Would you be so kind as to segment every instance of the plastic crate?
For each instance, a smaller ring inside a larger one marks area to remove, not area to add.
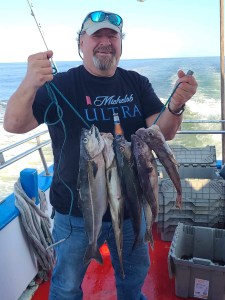
[[[178,145],[170,145],[172,151],[178,164],[179,164],[178,168],[179,174],[181,178],[202,178],[215,179],[219,177],[218,173],[216,157],[216,151],[215,146],[208,146],[201,148],[186,148],[182,146]],[[160,178],[168,178],[168,175],[164,168],[158,160],[158,169]]]
[[[184,224],[191,225],[211,227],[217,227],[224,223],[225,216],[224,203],[224,197],[225,181],[217,179],[212,180],[208,179],[181,179],[183,204],[181,210],[175,207],[176,196],[177,194],[175,189],[170,179],[163,179],[160,185],[159,202],[159,210],[157,227],[161,233],[161,239],[165,241],[171,241],[173,237],[173,232],[179,222],[183,222]]]
[[[174,234],[174,233],[176,229],[177,225],[173,225],[169,226],[166,230],[165,228],[164,230],[160,232],[160,237],[162,241],[164,241],[168,242],[172,241]]]
[[[219,208],[212,210],[208,210],[207,213],[203,214],[202,215],[200,211],[198,214],[190,210],[178,210],[180,211],[175,210],[171,210],[169,213],[165,214],[159,214],[158,217],[158,222],[168,222],[173,219],[175,219],[180,220],[181,218],[184,219],[191,219],[193,222],[198,223],[196,222],[203,223],[209,223],[213,221],[219,217],[220,213],[220,208]]]
[[[194,179],[188,178],[186,179],[181,179],[182,192],[182,196],[183,202],[190,202],[194,204],[192,205],[199,206],[209,206],[209,201],[212,203],[219,200],[224,199],[224,191],[225,181],[220,179],[212,179],[214,180],[206,179]],[[161,181],[159,188],[159,204],[163,205],[167,205],[171,202],[175,204],[177,193],[171,180],[169,178]]]
[[[170,146],[178,163],[184,165],[203,166],[201,167],[207,166],[216,167],[216,150],[215,146],[209,146],[197,148],[187,148],[180,145],[172,145]]]
[[[161,232],[165,232],[165,230],[167,230],[172,226],[176,226],[181,222],[187,225],[197,226],[208,227],[221,227],[219,222],[220,222],[219,216],[215,216],[217,217],[214,217],[210,220],[205,220],[205,222],[202,220],[195,221],[190,218],[182,218],[178,219],[172,218],[167,221],[162,221],[157,223],[157,227]]]
[[[218,200],[212,201],[208,200],[208,202],[207,201],[204,202],[205,206],[204,204],[203,206],[201,201],[183,201],[182,207],[181,211],[179,208],[175,207],[175,203],[174,202],[170,202],[166,205],[160,204],[159,207],[159,214],[168,215],[166,214],[171,214],[171,212],[175,214],[175,217],[178,216],[186,211],[187,211],[188,214],[190,210],[196,214],[198,213],[203,214],[207,214],[211,211],[213,211],[217,209],[218,208],[220,209],[222,204],[221,203],[221,199],[216,199]],[[207,202],[208,203],[208,207],[207,204]]]
[[[175,277],[175,292],[177,296],[183,298],[194,297],[199,299],[218,300],[225,300],[225,230],[212,228],[193,226],[186,225],[179,223],[176,229],[170,248],[168,256],[168,266],[170,278]]]
[[[182,193],[182,198],[184,208],[187,202],[189,205],[193,205],[193,211],[195,211],[195,208],[199,210],[199,207],[203,208],[204,207],[208,208],[217,206],[219,202],[223,206],[224,199],[225,195],[225,180],[215,179],[212,180],[208,179],[191,179],[181,179]],[[174,204],[174,208],[177,194],[173,184],[170,179],[163,179],[160,184],[159,189],[159,205],[164,207],[170,204],[170,206]]]

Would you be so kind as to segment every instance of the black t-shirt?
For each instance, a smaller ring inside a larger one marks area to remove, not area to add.
[[[72,206],[71,214],[77,216],[82,216],[82,212],[78,205],[77,179],[79,168],[80,135],[82,127],[87,127],[80,117],[75,113],[74,108],[89,126],[93,125],[97,126],[100,132],[109,132],[114,133],[114,127],[113,114],[118,113],[125,137],[129,142],[131,136],[138,128],[146,126],[145,119],[150,116],[161,111],[163,105],[155,93],[147,78],[133,71],[128,71],[118,67],[113,77],[97,77],[91,74],[82,65],[64,72],[56,74],[52,82],[59,91],[61,95],[52,88],[56,95],[49,96],[48,85],[41,87],[37,92],[33,106],[33,113],[39,124],[44,123],[48,124],[49,132],[51,137],[54,159],[54,172],[53,179],[50,191],[50,201],[53,206],[59,213],[68,214]],[[110,220],[109,209],[102,220]]]

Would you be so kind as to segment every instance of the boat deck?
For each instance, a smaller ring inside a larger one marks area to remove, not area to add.
[[[148,300],[171,300],[184,299],[175,296],[175,279],[170,279],[168,273],[167,257],[170,246],[170,242],[162,241],[155,225],[153,231],[155,244],[153,252],[150,248],[151,266],[144,284],[143,291]],[[107,246],[104,246],[100,249],[103,256],[104,263],[101,265],[94,261],[90,264],[84,279],[83,286],[84,295],[83,300],[116,300],[116,291],[113,270]],[[49,291],[49,282],[45,282],[39,286],[32,299],[33,300],[47,300]],[[193,298],[185,298],[188,300],[195,299]]]

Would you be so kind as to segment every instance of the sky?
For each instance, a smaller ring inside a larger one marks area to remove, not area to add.
[[[91,11],[100,10],[111,11],[117,13],[123,18],[125,38],[123,41],[123,50],[122,59],[129,59],[157,58],[178,57],[220,56],[220,25],[219,0],[146,0],[142,2],[134,0],[32,0],[33,10],[36,18],[41,27],[48,49],[54,50],[54,61],[77,61],[81,59],[78,55],[76,37],[85,16]],[[40,34],[34,18],[31,13],[27,0],[11,0],[5,1],[1,0],[0,7],[0,62],[25,62],[30,54],[45,51],[46,48]]]

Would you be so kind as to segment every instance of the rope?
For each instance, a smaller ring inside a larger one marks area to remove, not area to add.
[[[48,216],[45,212],[47,208],[47,204],[46,199],[44,192],[39,191],[40,208],[28,197],[23,189],[19,178],[18,181],[14,184],[15,206],[18,208],[23,226],[28,236],[31,246],[36,258],[38,263],[39,275],[40,278],[44,279],[48,276],[48,272],[53,269],[54,261],[54,255],[52,250],[46,249],[53,241],[52,236],[50,230],[50,220]]]
[[[172,98],[175,92],[181,83],[181,82],[177,84],[172,92],[170,96],[164,105],[159,114],[155,120],[153,124],[153,125],[156,124],[156,123],[166,108],[167,104],[168,105]],[[188,75],[192,76],[195,73],[191,70],[187,70],[189,71],[185,74]]]
[[[174,94],[178,87],[181,83],[180,81],[180,83],[176,85],[173,91],[168,99],[162,108],[159,114],[155,120],[153,124],[153,125],[156,124],[156,123],[164,111],[171,100]]]
[[[49,126],[55,125],[60,122],[61,123],[64,134],[64,140],[62,141],[62,145],[59,157],[57,172],[58,177],[63,184],[68,190],[70,194],[71,198],[71,200],[69,214],[70,231],[68,235],[64,238],[54,243],[52,243],[45,249],[48,250],[59,244],[63,242],[69,238],[72,232],[71,215],[74,202],[74,194],[72,190],[60,175],[60,170],[61,160],[63,152],[67,138],[66,126],[63,120],[63,111],[59,104],[55,93],[53,90],[53,87],[56,91],[62,98],[70,107],[83,122],[89,129],[91,127],[90,126],[82,117],[78,112],[70,103],[66,98],[57,88],[52,82],[49,82],[45,84],[47,91],[49,98],[50,96],[51,102],[47,108],[44,115],[44,122]],[[55,105],[57,110],[58,120],[55,120],[57,121],[51,123],[47,121],[47,115],[52,105]]]
[[[48,93],[48,94],[51,100],[55,103],[56,103],[58,109],[59,106],[58,103],[56,99],[56,96],[53,90],[54,89],[61,97],[69,106],[74,112],[81,120],[85,125],[86,127],[90,129],[90,126],[85,120],[79,113],[71,104],[67,99],[60,91],[52,82],[48,82],[47,84],[46,82],[46,86]],[[48,111],[48,108],[47,109]]]

